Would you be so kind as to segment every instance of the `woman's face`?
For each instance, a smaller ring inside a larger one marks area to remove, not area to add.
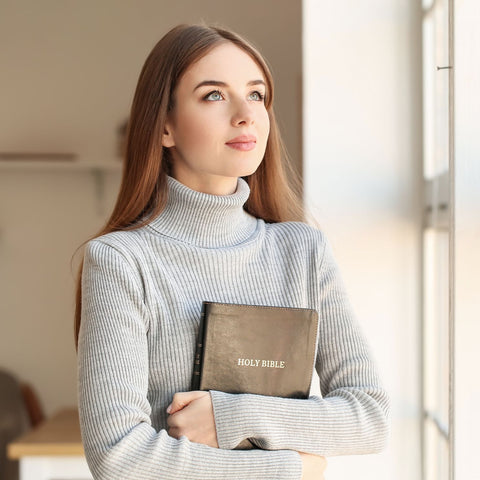
[[[235,190],[238,177],[253,174],[258,167],[264,156],[270,125],[268,114],[263,100],[266,90],[265,79],[261,69],[249,55],[229,41],[213,48],[210,52],[188,68],[178,83],[175,93],[175,105],[167,120],[165,131],[162,138],[162,145],[169,148],[172,156],[172,176],[182,183],[195,190],[218,195],[232,194]]]

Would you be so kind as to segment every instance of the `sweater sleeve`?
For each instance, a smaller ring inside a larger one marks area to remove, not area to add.
[[[138,480],[160,479],[300,479],[302,467],[298,451],[232,451],[219,449],[192,442],[184,436],[177,440],[169,436],[166,430],[155,431],[150,420],[151,407],[147,398],[149,370],[147,335],[149,324],[149,311],[145,303],[141,277],[123,254],[100,240],[94,240],[87,244],[84,260],[82,287],[82,316],[78,352],[78,378],[80,423],[86,457],[94,479]]]
[[[319,377],[322,397],[312,396],[308,399],[292,399],[246,394],[229,394],[212,390],[212,395],[219,447],[230,450],[247,437],[257,446],[264,449],[289,449],[328,456],[354,454],[375,453],[384,448],[388,433],[389,400],[385,391],[381,386],[377,372],[366,342],[356,322],[329,245],[325,241],[319,269],[316,275],[319,281],[316,289],[319,302],[319,330],[316,363],[315,367]]]

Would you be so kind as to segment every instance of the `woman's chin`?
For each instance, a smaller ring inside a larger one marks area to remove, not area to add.
[[[255,173],[259,167],[261,162],[257,162],[253,165],[254,164],[247,166],[247,164],[244,168],[240,168],[237,177],[247,177]]]

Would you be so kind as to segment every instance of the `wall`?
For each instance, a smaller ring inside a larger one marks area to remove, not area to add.
[[[479,94],[480,76],[479,52],[480,46],[480,33],[478,26],[480,19],[480,4],[475,0],[463,0],[454,2],[454,108],[455,112],[454,117],[454,228],[453,232],[454,244],[453,254],[455,259],[453,288],[455,333],[454,350],[455,354],[454,365],[454,432],[455,480],[480,480],[480,466],[478,460],[478,433],[480,429],[480,414],[478,406],[480,395],[480,377],[478,373],[480,362],[480,352],[478,346],[480,335],[480,325],[479,320],[480,304],[478,290],[480,283],[480,140],[478,132],[480,113],[480,98]]]
[[[421,58],[421,6],[402,0],[369,0],[365,2],[334,2],[305,0],[303,16],[304,68],[304,157],[305,193],[317,221],[326,232],[332,244],[359,320],[370,342],[384,381],[392,400],[392,427],[388,449],[383,454],[358,457],[329,458],[328,478],[332,480],[349,478],[362,479],[420,479],[420,461],[420,314],[421,310],[420,283],[422,139]]]
[[[0,5],[0,151],[76,152],[80,161],[115,162],[115,130],[127,115],[140,69],[151,48],[167,30],[178,23],[206,21],[222,23],[244,35],[260,48],[271,64],[277,85],[277,112],[290,154],[300,163],[301,151],[301,3],[285,0],[243,1],[241,5],[210,0],[166,2],[156,0],[128,1],[106,0],[98,1],[48,0],[1,0]],[[12,171],[0,167],[0,365],[33,384],[48,415],[63,405],[76,404],[76,371],[72,328],[73,306],[73,275],[70,269],[71,257],[77,247],[100,227],[113,203],[119,180],[119,173],[106,173],[104,202],[95,200],[95,179],[91,173],[32,170]]]

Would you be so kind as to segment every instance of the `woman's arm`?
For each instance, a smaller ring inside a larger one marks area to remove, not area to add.
[[[100,240],[93,240],[87,245],[83,273],[82,318],[78,354],[79,406],[82,434],[87,460],[95,479],[117,480],[184,479],[301,479],[302,463],[299,453],[291,451],[268,452],[259,450],[244,452],[223,450],[192,442],[184,436],[179,439],[172,438],[165,430],[155,431],[150,421],[151,407],[147,398],[149,370],[147,339],[150,313],[144,302],[142,281],[137,271],[120,252]]]
[[[306,400],[288,399],[246,394],[234,395],[215,391],[211,391],[219,446],[223,449],[232,449],[243,439],[249,438],[258,446],[265,449],[290,449],[327,456],[334,455],[372,453],[378,452],[385,446],[388,430],[388,418],[389,402],[386,392],[381,386],[375,366],[365,340],[354,318],[346,293],[330,249],[327,244],[323,250],[318,271],[310,278],[318,278],[317,293],[319,300],[319,331],[316,369],[319,375],[322,398],[314,396]]]

